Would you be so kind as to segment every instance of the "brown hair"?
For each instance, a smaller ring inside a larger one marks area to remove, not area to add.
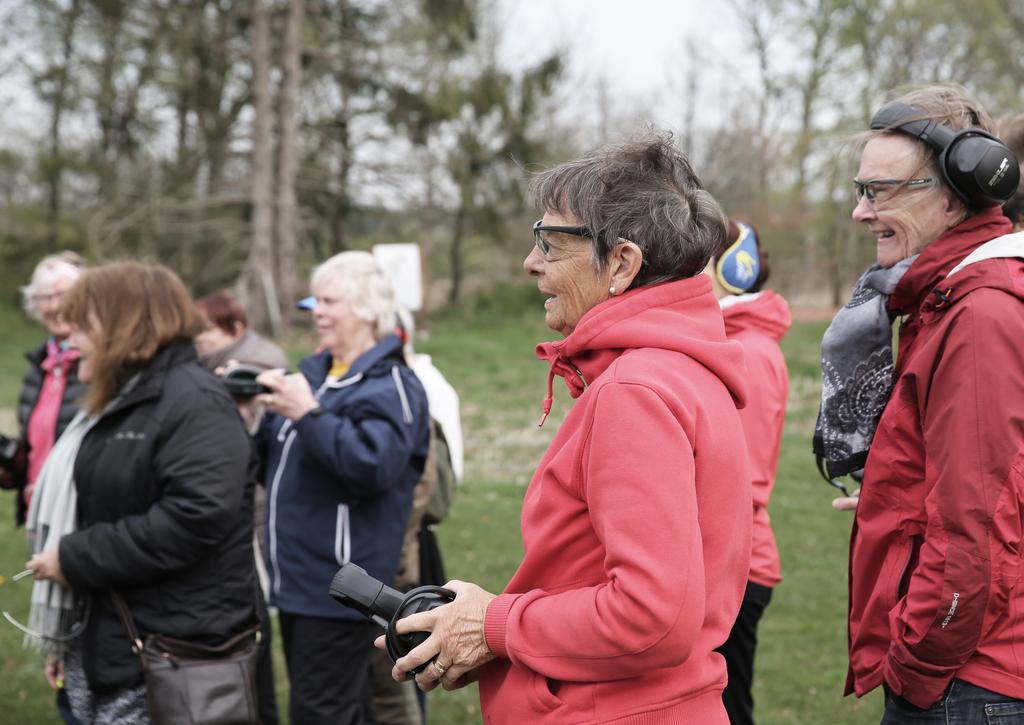
[[[593,233],[594,256],[599,270],[605,264],[614,246],[624,239],[636,243],[643,252],[643,265],[630,287],[635,288],[694,276],[703,270],[712,254],[722,243],[725,233],[725,217],[715,199],[705,189],[689,161],[674,145],[670,134],[650,132],[629,143],[607,146],[576,160],[567,162],[537,175],[533,183],[534,198],[541,211],[553,210],[574,216]]]
[[[195,303],[198,310],[210,323],[233,337],[236,335],[238,322],[243,327],[247,327],[247,317],[244,311],[234,298],[226,291],[222,290],[200,299]]]
[[[101,412],[131,375],[151,360],[159,350],[174,341],[189,341],[206,327],[183,283],[174,272],[160,265],[134,262],[116,262],[87,269],[63,299],[61,311],[67,321],[89,333],[95,347],[92,357],[92,377],[84,406],[92,415]]]
[[[1016,157],[1022,172],[1016,193],[1004,206],[1004,214],[1017,225],[1024,224],[1024,113],[1018,115],[1001,119],[998,126],[999,130],[998,136],[1010,149]]]

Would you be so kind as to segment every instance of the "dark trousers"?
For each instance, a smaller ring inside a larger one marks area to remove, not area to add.
[[[368,679],[369,655],[379,628],[370,621],[353,621],[311,617],[280,612],[279,617],[283,646],[290,684],[289,716],[292,725],[361,725],[365,723],[364,713],[369,706],[370,692]]]
[[[885,709],[881,723],[885,725],[900,725],[907,723],[926,725],[1018,725],[1024,722],[1024,701],[999,694],[954,678],[941,699],[930,708],[922,709],[895,695],[886,686]]]
[[[62,688],[57,690],[56,700],[58,711],[63,721],[67,725],[81,725],[80,721],[73,714],[66,690]]]
[[[255,675],[256,679],[257,701],[258,709],[261,725],[278,725],[279,719],[276,697],[272,655],[272,628],[270,616],[261,590],[258,594],[258,605],[260,609],[261,641],[257,658]]]
[[[728,682],[723,694],[723,700],[731,725],[754,725],[752,687],[755,652],[757,644],[757,628],[762,615],[771,600],[772,588],[748,581],[740,611],[726,644],[716,650],[725,657],[728,670]]]

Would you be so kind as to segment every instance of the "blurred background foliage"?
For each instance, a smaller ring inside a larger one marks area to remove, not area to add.
[[[579,71],[559,47],[522,68],[504,68],[497,51],[506,33],[499,2],[484,0],[71,0],[1,1],[0,80],[28,95],[40,119],[28,135],[0,134],[0,282],[11,301],[42,253],[69,247],[96,261],[133,255],[163,261],[180,273],[197,295],[230,286],[244,298],[258,327],[281,333],[294,321],[291,305],[313,263],[337,251],[390,241],[418,241],[424,253],[430,308],[459,303],[463,295],[515,275],[529,242],[527,229],[535,214],[525,196],[528,171],[628,135],[666,106],[677,109],[669,126],[725,209],[754,220],[772,251],[776,285],[801,305],[835,305],[874,253],[869,244],[857,244],[848,185],[856,164],[848,141],[892,89],[911,83],[954,81],[967,85],[996,116],[1024,109],[1024,63],[1018,42],[1024,28],[1024,3],[1003,0],[730,0],[718,11],[747,41],[726,57],[715,55],[685,27],[679,27],[680,62],[666,63],[663,90],[647,98],[617,98],[605,78]],[[698,102],[715,106],[713,128],[695,124]],[[712,76],[730,80],[708,89]]]

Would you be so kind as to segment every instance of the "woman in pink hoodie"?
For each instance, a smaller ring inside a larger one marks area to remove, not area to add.
[[[767,256],[761,249],[756,231],[748,224],[731,220],[725,244],[706,269],[724,316],[726,335],[743,346],[748,379],[756,382],[748,387],[747,404],[740,412],[750,456],[753,500],[753,523],[750,571],[739,616],[725,645],[718,650],[727,658],[729,681],[722,697],[732,725],[753,725],[753,700],[751,690],[758,623],[771,598],[773,587],[781,581],[779,557],[767,507],[775,482],[787,402],[789,384],[787,367],[779,343],[792,323],[787,301],[774,291],[763,289],[770,272]]]
[[[401,620],[397,631],[432,631],[430,638],[396,663],[396,678],[429,661],[415,679],[423,689],[453,689],[479,678],[483,717],[486,723],[728,723],[720,694],[726,682],[726,661],[714,650],[725,642],[740,607],[749,568],[751,490],[746,447],[737,407],[745,397],[741,345],[726,339],[722,316],[707,277],[700,273],[725,239],[725,218],[686,160],[665,136],[656,136],[608,148],[540,174],[534,192],[544,215],[533,227],[535,245],[523,265],[544,296],[545,321],[565,339],[537,346],[537,357],[550,363],[544,417],[551,408],[553,378],[562,377],[575,401],[541,461],[525,495],[522,513],[523,561],[503,593],[496,596],[463,581],[446,584],[457,596],[453,603]]]

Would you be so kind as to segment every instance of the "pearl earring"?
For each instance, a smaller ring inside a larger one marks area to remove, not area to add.
[[[615,287],[613,286],[612,285],[609,289],[609,293],[613,296],[615,295]]]

